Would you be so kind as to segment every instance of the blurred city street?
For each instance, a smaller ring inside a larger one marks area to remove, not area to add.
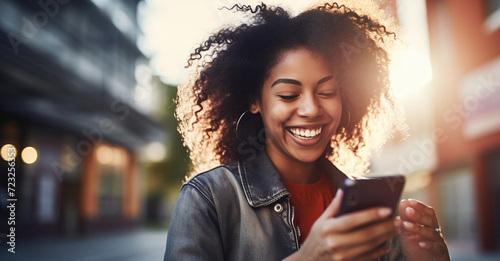
[[[188,77],[187,60],[194,49],[221,26],[235,26],[242,22],[240,14],[222,6],[232,6],[234,1],[222,0],[165,1],[161,0],[50,0],[30,1],[0,0],[0,95],[0,248],[0,261],[19,260],[81,261],[100,260],[163,260],[168,224],[182,183],[194,167],[181,136],[175,114],[177,89]],[[500,89],[500,1],[420,0],[374,0],[384,12],[401,27],[397,34],[405,44],[390,55],[391,89],[401,102],[404,112],[401,118],[408,124],[408,138],[397,134],[372,155],[369,174],[384,175],[401,174],[407,178],[402,198],[414,198],[433,206],[449,246],[452,261],[500,260]],[[316,1],[310,0],[291,1],[265,0],[269,6],[278,5],[297,13]],[[7,251],[6,239],[15,241],[15,255]],[[244,0],[247,5],[259,5],[261,0]],[[162,227],[151,231],[145,228]]]
[[[35,240],[18,243],[15,255],[9,252],[2,246],[0,254],[0,260],[5,261],[25,261],[29,260],[58,261],[98,261],[113,260],[128,261],[151,260],[163,260],[163,256],[165,247],[166,231],[137,230],[132,232],[118,232],[104,236],[92,236],[69,239],[60,238],[52,239]]]

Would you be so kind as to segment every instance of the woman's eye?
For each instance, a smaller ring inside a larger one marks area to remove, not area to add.
[[[336,90],[335,92],[331,92],[319,93],[319,95],[327,98],[333,97],[337,95],[337,94]]]
[[[294,100],[295,99],[299,96],[297,95],[277,95],[282,99],[288,101]]]

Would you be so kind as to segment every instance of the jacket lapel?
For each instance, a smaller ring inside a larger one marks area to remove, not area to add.
[[[290,194],[281,179],[279,174],[268,156],[266,151],[262,150],[253,160],[242,161],[238,162],[238,170],[244,192],[249,205],[253,207],[259,207],[268,205],[276,201],[285,196]],[[340,188],[347,176],[343,173],[326,158],[322,158],[318,160],[320,165],[332,181],[336,188]]]

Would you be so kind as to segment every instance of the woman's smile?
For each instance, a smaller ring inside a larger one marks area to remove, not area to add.
[[[293,127],[295,128],[286,128],[287,132],[288,131],[294,136],[300,139],[313,139],[317,137],[321,134],[322,128],[323,127],[315,128],[317,129],[311,128],[312,129],[306,128],[297,128]]]
[[[290,135],[293,142],[294,141],[297,145],[304,146],[311,146],[315,145],[319,143],[321,139],[321,132],[322,128],[316,129],[292,128],[294,129],[286,129]]]

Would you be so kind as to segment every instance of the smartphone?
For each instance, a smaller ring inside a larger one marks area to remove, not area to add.
[[[343,196],[340,208],[336,216],[338,216],[349,213],[377,206],[384,206],[392,209],[392,215],[395,215],[397,206],[405,183],[405,177],[401,175],[395,175],[393,176],[387,176],[368,179],[360,179],[356,180],[350,179],[345,180],[342,187],[343,192]]]

